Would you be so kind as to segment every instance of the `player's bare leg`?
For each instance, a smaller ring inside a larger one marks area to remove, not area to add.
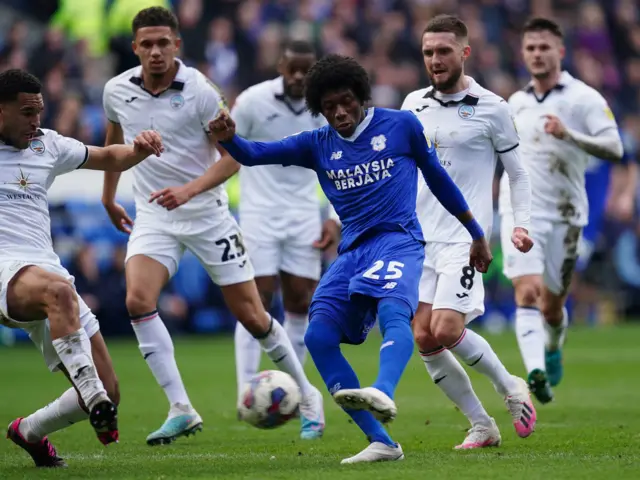
[[[314,424],[314,428],[320,432],[324,430],[324,416],[322,394],[308,381],[303,368],[283,327],[266,312],[262,303],[255,281],[249,281],[221,287],[225,302],[231,312],[246,329],[259,341],[262,348],[276,365],[280,369],[291,375],[301,388],[302,400],[300,411],[302,417],[306,417],[307,421]]]
[[[293,346],[295,352],[301,364],[304,365],[307,353],[304,337],[309,323],[309,308],[312,296],[318,281],[298,276],[282,271],[280,274],[284,309],[285,313],[284,326],[285,331]],[[301,438],[306,439],[316,439],[322,437],[323,431],[318,429],[317,423],[302,415]]]
[[[238,394],[238,401],[240,401],[241,392],[249,379],[257,373],[259,369],[262,350],[258,341],[243,325],[241,322],[237,322],[234,337],[235,351],[236,371]],[[254,277],[265,312],[270,311],[273,298],[277,290],[278,282],[277,276],[266,276]]]
[[[540,299],[543,288],[543,283],[541,275],[524,275],[511,280],[515,290],[516,309],[515,328],[518,343],[528,375],[527,379],[530,390],[539,401],[544,404],[550,402],[553,398],[553,393],[547,376],[545,356],[545,342],[546,336],[544,318],[540,309]]]
[[[545,325],[547,332],[545,347],[545,363],[548,379],[551,386],[555,386],[559,384],[563,375],[562,350],[566,337],[569,319],[565,306],[567,294],[556,295],[547,288],[543,286],[540,302],[540,308],[545,320]]]
[[[159,385],[163,388],[170,405],[168,416],[162,426],[147,437],[147,445],[169,444],[181,436],[188,436],[202,429],[202,419],[192,406],[176,363],[172,339],[157,310],[157,302],[162,289],[169,279],[169,273],[163,264],[145,255],[135,255],[128,260],[125,268],[127,288],[126,302],[132,325],[138,341],[140,350]]]
[[[474,391],[469,377],[465,370],[451,352],[445,348],[431,335],[430,328],[432,309],[432,305],[421,302],[412,322],[414,336],[427,371],[434,382],[468,419],[472,426],[462,444],[457,446],[456,449],[480,448],[499,445],[501,441],[500,433],[494,421],[487,413]]]
[[[34,321],[48,319],[52,343],[71,381],[89,412],[89,419],[99,438],[104,444],[117,440],[117,406],[109,399],[93,358],[91,341],[80,324],[78,298],[72,284],[64,278],[35,266],[26,266],[14,276],[8,288],[7,301],[9,316],[18,321]],[[107,431],[112,432],[109,436],[110,440],[103,435]]]

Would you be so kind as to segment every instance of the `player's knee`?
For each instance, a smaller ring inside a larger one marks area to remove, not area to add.
[[[126,301],[126,307],[129,313],[129,315],[133,317],[147,314],[154,311],[157,307],[157,298],[153,298],[153,296],[142,288],[135,287],[127,290]]]
[[[536,307],[538,304],[538,300],[540,296],[540,288],[535,283],[531,282],[525,282],[517,285],[515,289],[515,298],[517,306],[522,307]]]
[[[438,345],[447,346],[452,345],[459,339],[463,332],[465,327],[464,322],[464,317],[461,313],[451,310],[439,310],[434,313],[431,323],[431,332]]]
[[[562,322],[564,314],[563,309],[563,303],[548,302],[542,301],[540,307],[540,311],[544,318],[546,322],[552,325],[560,325]]]
[[[338,347],[340,343],[341,337],[336,331],[332,322],[328,318],[321,316],[315,316],[311,320],[305,333],[304,340],[306,346],[311,356],[313,357],[329,349]]]
[[[78,302],[77,295],[71,283],[65,279],[60,278],[53,280],[47,285],[44,296],[45,309],[50,318],[53,312],[69,312],[78,311]],[[73,321],[77,320],[75,315],[65,315],[61,318],[69,319]]]
[[[436,348],[440,346],[440,345],[432,334],[429,330],[429,328],[423,325],[414,325],[413,332],[415,341],[418,347],[421,352],[426,352],[431,351]]]

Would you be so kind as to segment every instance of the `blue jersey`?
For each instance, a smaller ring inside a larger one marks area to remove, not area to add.
[[[342,223],[342,239],[338,252],[345,252],[378,232],[401,231],[407,232],[417,240],[423,242],[422,230],[416,215],[417,177],[419,168],[433,193],[453,215],[461,215],[469,209],[459,190],[439,163],[434,147],[426,137],[421,124],[412,112],[370,108],[352,136],[345,139],[330,126],[290,136],[278,142],[249,142],[235,136],[233,141],[221,143],[239,163],[249,166],[269,164],[304,167],[316,171],[323,191],[334,207]],[[474,221],[472,237],[482,236],[482,232]]]

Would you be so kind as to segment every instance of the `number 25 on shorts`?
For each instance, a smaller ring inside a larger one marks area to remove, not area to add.
[[[386,274],[382,277],[379,273],[385,266],[385,262],[382,260],[377,260],[373,266],[362,274],[363,277],[375,280],[378,280],[382,278],[386,280],[390,280],[397,279],[401,278],[403,274],[402,269],[405,265],[404,263],[396,261],[389,261],[386,267]]]

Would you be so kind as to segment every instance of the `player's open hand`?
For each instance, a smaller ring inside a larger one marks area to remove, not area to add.
[[[533,241],[529,235],[527,230],[521,227],[515,227],[512,233],[511,240],[516,249],[521,252],[526,253],[530,251],[534,245]]]
[[[470,265],[476,269],[479,273],[486,273],[493,259],[490,247],[485,237],[472,241],[470,252]]]
[[[567,132],[565,127],[559,118],[554,115],[546,114],[542,117],[546,118],[544,129],[545,133],[553,135],[556,138],[561,140],[565,138]]]
[[[124,208],[120,205],[116,203],[109,203],[107,204],[103,204],[113,225],[120,231],[127,234],[131,234],[131,227],[133,227],[133,221],[129,216]]]
[[[332,246],[337,243],[340,233],[340,227],[335,221],[331,219],[327,219],[324,223],[322,229],[321,238],[317,240],[313,243],[313,247],[324,251],[328,249]]]
[[[152,193],[149,200],[149,204],[157,200],[157,204],[165,208],[170,211],[173,210],[186,203],[193,197],[187,184],[182,186],[166,188]]]
[[[164,150],[161,136],[158,132],[150,130],[146,130],[137,135],[133,142],[135,153],[143,153],[147,156],[154,154],[159,157]]]
[[[215,119],[209,122],[208,126],[210,133],[217,142],[230,141],[235,134],[236,126],[229,114],[226,110],[222,110]]]

